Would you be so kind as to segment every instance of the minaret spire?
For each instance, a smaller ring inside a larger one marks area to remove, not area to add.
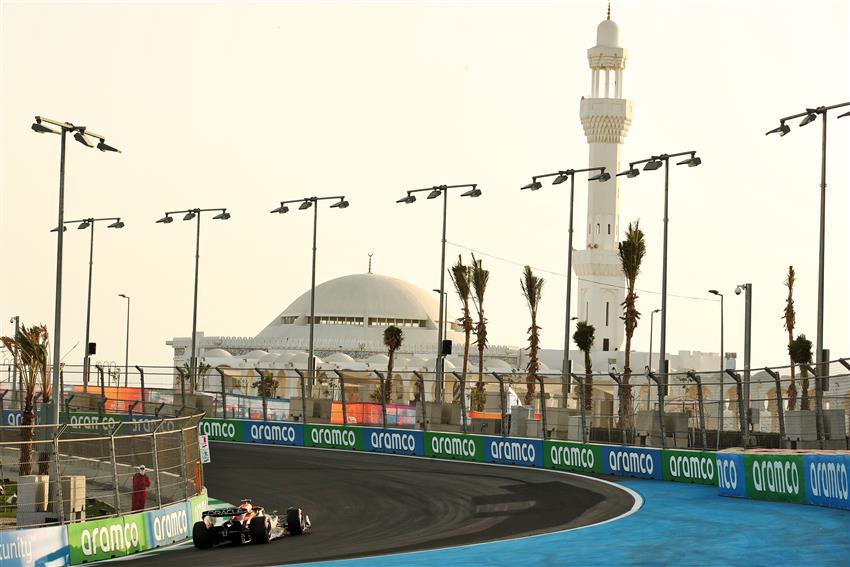
[[[610,0],[609,0],[608,4],[607,15],[607,20],[610,20],[611,18],[611,4]]]
[[[371,274],[372,272],[372,258],[373,254],[372,253],[368,253],[368,259],[369,257],[368,264],[368,273]]]

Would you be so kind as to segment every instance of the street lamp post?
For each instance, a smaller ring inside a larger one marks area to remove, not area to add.
[[[820,187],[821,191],[819,229],[819,262],[818,285],[817,325],[816,348],[816,367],[819,375],[823,375],[824,354],[823,333],[824,324],[825,240],[826,161],[827,149],[827,114],[829,110],[850,106],[850,101],[830,106],[822,106],[815,108],[808,108],[803,112],[788,116],[780,119],[780,126],[767,132],[766,135],[777,133],[782,137],[790,132],[790,128],[786,123],[786,121],[804,117],[799,126],[804,126],[816,120],[818,115],[822,115],[821,173],[821,180]],[[838,118],[850,116],[850,112],[846,112],[838,116]]]
[[[121,152],[115,148],[105,143],[105,137],[90,130],[85,127],[37,116],[31,127],[36,133],[50,133],[60,135],[60,160],[59,183],[58,216],[57,227],[64,227],[64,184],[66,141],[67,133],[73,133],[75,140],[88,147],[94,147],[93,141],[98,140],[96,147],[103,152]],[[52,378],[52,390],[54,394],[51,400],[50,413],[51,422],[59,424],[59,408],[61,399],[60,384],[61,308],[62,296],[63,230],[58,230],[54,322],[54,331],[52,339],[53,357],[53,363],[51,368]]]
[[[654,319],[655,314],[661,311],[661,308],[653,310],[651,313],[650,328],[650,336],[648,356],[647,379],[647,410],[651,409],[651,379],[648,374],[652,371],[652,355],[653,341]]]
[[[750,379],[751,357],[752,311],[752,283],[745,283],[737,286],[735,290],[736,295],[740,295],[741,291],[745,291],[745,320],[744,343],[744,393],[745,411],[749,411],[750,405]]]
[[[432,199],[443,196],[443,213],[441,251],[440,286],[440,298],[439,313],[443,313],[445,305],[445,271],[447,204],[448,189],[465,188],[471,188],[460,196],[478,198],[483,192],[477,188],[477,184],[460,184],[458,185],[442,185],[412,190],[408,190],[406,196],[396,201],[398,203],[410,204],[416,201],[414,193],[429,191],[427,199]],[[443,373],[440,363],[442,359],[443,325],[438,325],[438,332],[437,347],[435,359],[436,398],[442,402],[443,392]]]
[[[611,175],[607,172],[605,167],[594,167],[590,168],[561,170],[557,172],[534,176],[532,178],[532,183],[522,187],[521,190],[529,189],[534,192],[543,186],[538,180],[547,177],[555,177],[553,185],[560,184],[570,178],[570,196],[568,240],[567,269],[566,302],[564,349],[562,367],[563,379],[568,391],[571,371],[571,366],[569,358],[570,344],[570,330],[571,292],[573,245],[573,231],[575,174],[585,172],[599,172],[588,179],[592,181],[606,182],[611,179]]]
[[[14,388],[17,381],[17,354],[18,350],[16,345],[13,351],[12,378],[12,387]],[[18,336],[20,325],[20,317],[16,315],[10,318],[10,323],[14,323],[15,327],[15,332],[14,337],[17,345]],[[21,383],[19,386],[17,395],[21,402],[21,409],[23,409],[23,400],[22,396],[23,388],[22,382],[23,380],[23,376],[21,376]]]
[[[446,337],[448,333],[447,305],[447,298],[448,292],[443,292],[441,293],[439,289],[433,289],[434,292],[440,294],[444,297],[444,308],[440,315],[441,319],[440,322],[444,330],[444,337]]]
[[[196,246],[194,280],[193,315],[190,359],[189,378],[193,387],[195,383],[195,375],[197,366],[196,345],[197,312],[198,294],[199,268],[199,250],[201,217],[201,213],[220,211],[212,217],[215,220],[228,220],[231,216],[225,208],[195,208],[185,210],[167,211],[164,216],[156,221],[156,223],[169,224],[174,220],[171,215],[184,213],[183,221],[188,221],[197,219],[196,230]],[[185,380],[181,380],[181,393],[182,403],[185,407]]]
[[[696,151],[686,151],[670,154],[664,154],[654,155],[646,159],[631,162],[628,170],[618,173],[617,176],[636,177],[641,172],[634,166],[645,162],[644,171],[653,171],[664,167],[665,180],[664,185],[663,248],[662,285],[661,324],[659,355],[660,353],[659,373],[663,375],[666,384],[668,371],[666,351],[667,287],[668,221],[669,171],[669,159],[689,155],[690,157],[677,163],[677,165],[687,165],[691,167],[699,166],[702,162],[701,158],[696,157]]]
[[[723,427],[723,418],[725,402],[724,387],[725,363],[724,330],[724,295],[716,290],[709,290],[709,293],[720,297],[721,312],[720,323],[720,387],[718,418],[718,423],[716,435],[716,450],[720,450],[721,435]]]
[[[298,210],[305,210],[312,207],[314,212],[313,221],[312,258],[310,303],[309,334],[308,371],[310,379],[310,390],[312,394],[312,387],[315,376],[314,343],[315,308],[316,253],[317,249],[317,225],[318,201],[327,200],[337,200],[329,207],[343,209],[349,207],[349,202],[342,196],[313,197],[281,201],[280,206],[269,212],[273,214],[283,214],[289,211],[288,203],[301,203]],[[368,324],[368,320],[363,323]]]
[[[122,293],[118,296],[127,300],[126,332],[125,333],[125,372],[124,370],[125,378],[125,389],[128,385],[128,365],[129,343],[130,317],[130,297]]]
[[[92,297],[93,263],[94,227],[97,222],[112,221],[106,228],[120,229],[125,226],[120,217],[89,218],[65,221],[63,226],[67,225],[79,223],[78,230],[90,229],[90,243],[89,266],[87,290],[86,324],[85,337],[85,344],[83,366],[83,381],[84,391],[87,392],[90,375],[91,358],[90,343],[90,330]],[[51,231],[57,231],[56,228]],[[67,229],[63,227],[63,231]]]

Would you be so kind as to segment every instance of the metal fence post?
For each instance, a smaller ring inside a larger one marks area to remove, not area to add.
[[[106,398],[105,393],[105,389],[104,372],[102,366],[97,363],[95,366],[98,372],[101,394],[101,402],[99,410],[99,417],[102,418],[105,411],[105,404]]]
[[[145,390],[145,379],[144,370],[140,365],[135,365],[135,369],[136,368],[140,375],[140,390],[143,412],[144,414]]]
[[[540,386],[540,399],[541,413],[543,433],[543,439],[548,439],[547,422],[545,400],[545,394],[544,379],[540,376],[535,376]]]
[[[340,385],[340,397],[342,408],[343,425],[348,425],[347,414],[346,400],[345,387],[344,376],[339,370],[335,369],[334,371],[337,375],[339,379]]]
[[[502,436],[508,436],[507,413],[507,401],[504,383],[504,379],[497,373],[493,371],[493,375],[499,383],[500,391],[500,395],[501,431]]]
[[[822,369],[819,365],[817,373],[811,366],[807,365],[807,369],[814,374],[816,399],[816,424],[819,449],[824,449],[825,431],[823,409],[823,385],[821,373]]]
[[[298,369],[294,369],[298,375],[300,379],[300,385],[302,404],[302,423],[307,423],[307,411],[306,396],[305,377],[302,371]]]
[[[786,437],[784,413],[784,401],[782,396],[781,383],[781,379],[779,374],[768,367],[764,367],[765,372],[769,374],[775,380],[776,399],[780,433],[780,439],[781,445],[784,445]]]
[[[419,390],[420,394],[419,397],[422,413],[421,424],[423,431],[427,431],[427,409],[425,397],[425,387],[424,378],[419,371],[414,371],[413,373],[417,379],[419,386]]]
[[[60,464],[59,438],[67,428],[69,424],[62,424],[53,436],[54,471],[54,477],[57,483],[56,490],[57,500],[56,507],[60,524],[65,524],[64,511],[64,498],[62,488]]]
[[[663,380],[653,372],[650,371],[649,376],[656,384],[658,389],[659,411],[659,421],[661,441],[661,447],[666,449],[666,442],[664,426],[664,408],[665,388],[668,376],[667,378],[666,374]]]
[[[456,371],[451,372],[460,386],[461,419],[461,433],[467,433],[467,421],[466,398],[466,381],[462,374],[459,375]],[[443,372],[443,376],[445,376],[445,372]]]
[[[746,449],[749,445],[749,429],[748,425],[747,412],[744,406],[742,381],[740,376],[732,370],[726,368],[726,373],[736,381],[736,389],[738,397],[739,419],[741,431],[742,443]]]
[[[384,377],[379,371],[373,371],[379,380],[379,391],[381,407],[382,415],[382,426],[385,430],[387,427],[386,402],[386,397]]]
[[[155,473],[156,485],[157,505],[160,510],[162,506],[160,471],[158,455],[158,450],[157,435],[159,430],[166,420],[161,418],[159,422],[152,433],[152,441],[153,449],[152,456]]]
[[[262,403],[263,421],[268,421],[267,401],[266,394],[265,377],[262,370],[255,367],[254,369],[260,377],[260,387],[259,389],[261,393],[262,399]]]
[[[123,422],[119,422],[110,432],[110,452],[112,468],[113,490],[113,495],[115,506],[115,510],[120,514],[121,509],[117,467],[115,443],[114,436],[123,425]]]
[[[567,367],[561,375],[562,385],[562,407],[568,410],[568,398],[571,391],[571,383],[570,376],[572,372],[572,360],[567,360]]]
[[[216,367],[216,371],[219,373],[221,380],[221,388],[222,410],[222,418],[227,420],[226,406],[226,400],[225,375],[221,367]]]
[[[184,408],[186,405],[186,375],[183,370],[179,367],[174,367],[178,373],[180,377],[181,387],[181,404]]]
[[[579,384],[579,394],[580,416],[582,435],[582,443],[588,443],[587,435],[586,418],[584,380],[574,373],[571,373],[572,378]]]
[[[699,417],[702,449],[707,450],[707,443],[705,426],[704,403],[701,378],[692,371],[688,371],[687,376],[697,383],[697,393]]]
[[[179,457],[181,469],[180,482],[182,483],[183,491],[183,499],[188,500],[188,489],[186,481],[186,470],[185,447],[185,433],[181,426],[178,430],[179,438]]]

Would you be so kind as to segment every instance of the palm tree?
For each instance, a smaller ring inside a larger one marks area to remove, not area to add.
[[[479,356],[478,363],[478,379],[473,397],[472,411],[483,411],[486,400],[486,396],[484,392],[483,370],[484,364],[483,354],[487,344],[487,330],[486,326],[487,320],[484,314],[484,297],[489,277],[489,271],[484,269],[481,260],[476,260],[473,254],[473,261],[471,278],[474,293],[473,300],[478,316],[478,321],[475,329],[476,339],[475,343],[478,349]]]
[[[473,324],[470,312],[469,304],[471,292],[471,287],[472,271],[470,267],[463,264],[461,256],[459,254],[457,263],[451,267],[450,274],[457,293],[462,305],[462,316],[460,320],[465,334],[464,350],[461,381],[460,388],[456,389],[454,397],[454,401],[458,401],[464,392],[468,363],[470,342],[470,338],[473,328]]]
[[[593,383],[592,368],[590,353],[595,337],[595,327],[587,323],[587,321],[577,321],[576,330],[573,335],[573,339],[579,349],[584,353],[585,359],[585,373],[584,394],[585,410],[592,410],[592,387]]]
[[[49,348],[48,331],[45,325],[35,325],[28,327],[22,324],[14,338],[5,336],[0,338],[3,344],[14,355],[14,363],[20,374],[24,385],[24,402],[21,433],[22,443],[19,461],[19,475],[32,475],[32,445],[34,430],[31,426],[35,424],[34,397],[36,386],[40,383],[44,403],[49,403],[51,398],[51,384],[48,372]],[[45,451],[39,457],[39,474],[49,474],[49,456]]]
[[[632,424],[632,416],[633,397],[629,384],[632,373],[630,366],[631,343],[634,332],[638,324],[640,314],[636,307],[637,295],[635,291],[636,279],[640,272],[641,263],[646,253],[644,234],[639,227],[639,220],[633,224],[629,224],[625,240],[619,243],[618,248],[619,256],[627,284],[627,292],[625,300],[622,302],[623,314],[621,318],[624,322],[626,339],[624,355],[624,367],[620,389],[620,404],[621,414],[626,421],[626,425]]]
[[[793,266],[789,266],[785,284],[788,289],[788,295],[786,299],[786,305],[783,316],[784,320],[784,326],[788,334],[788,345],[790,361],[790,383],[787,390],[788,404],[788,410],[792,411],[796,409],[796,399],[797,391],[795,381],[795,366],[793,356],[791,356],[791,346],[794,341],[793,332],[795,324],[795,313],[793,295],[793,288],[795,281],[795,272]]]
[[[258,395],[268,398],[275,397],[279,382],[273,378],[273,371],[269,370],[258,370],[262,378],[253,383],[252,386],[257,389]]]
[[[193,374],[190,368],[189,362],[184,362],[182,369],[184,372],[178,372],[182,384],[183,380],[188,380],[188,384],[190,388],[190,393],[194,393],[202,379],[211,369],[210,365],[204,362],[198,361],[197,364],[197,370],[194,374],[194,381],[190,379]]]
[[[544,283],[543,279],[533,274],[530,266],[526,265],[520,282],[522,291],[530,311],[531,324],[528,329],[529,341],[529,360],[527,366],[527,389],[524,402],[526,406],[533,403],[536,387],[537,374],[539,369],[538,351],[539,347],[539,334],[540,328],[537,324],[537,315]]]
[[[385,403],[389,403],[392,398],[392,387],[394,358],[394,354],[402,344],[404,338],[402,329],[392,325],[386,328],[383,333],[383,341],[388,350],[388,360],[387,377],[385,383],[385,388],[384,393],[385,399]]]
[[[790,357],[793,363],[800,365],[800,373],[802,380],[802,394],[800,400],[800,410],[810,410],[809,397],[809,383],[808,374],[805,365],[811,363],[813,358],[812,349],[812,342],[806,338],[804,334],[797,336],[788,348]]]

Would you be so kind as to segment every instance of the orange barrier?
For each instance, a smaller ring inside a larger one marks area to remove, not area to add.
[[[381,403],[349,402],[346,405],[346,413],[349,425],[382,425]],[[386,404],[387,425],[415,425],[415,406],[399,404]],[[330,420],[331,424],[343,424],[342,402],[332,402]]]

